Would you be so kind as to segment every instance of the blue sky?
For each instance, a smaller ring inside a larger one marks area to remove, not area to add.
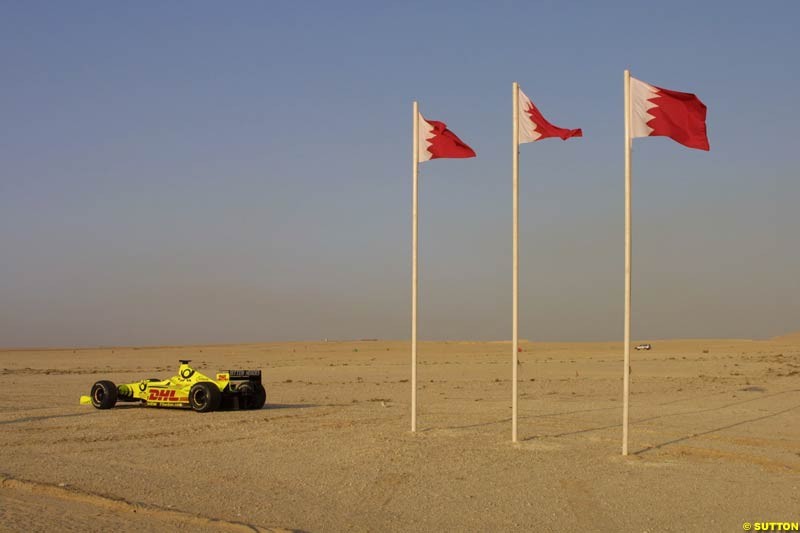
[[[543,340],[622,339],[623,269],[622,69],[654,85],[698,94],[707,105],[711,152],[689,150],[662,137],[634,142],[634,337],[767,337],[800,328],[798,169],[795,141],[800,6],[795,2],[576,2],[382,3],[372,2],[7,2],[0,20],[1,115],[0,240],[0,346],[194,343],[366,337],[409,337],[411,102],[417,98],[426,117],[444,122],[479,153],[475,160],[436,160],[421,165],[420,276],[420,334],[422,338],[502,339],[510,337],[511,81],[517,81],[553,124],[584,130],[584,138],[564,142],[552,139],[521,147],[521,337]]]

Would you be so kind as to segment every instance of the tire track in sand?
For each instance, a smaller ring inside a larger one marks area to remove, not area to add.
[[[166,526],[175,525],[191,526],[197,530],[208,531],[286,533],[298,531],[291,529],[259,526],[243,522],[225,520],[173,509],[162,508],[156,505],[134,502],[72,488],[63,487],[51,484],[19,479],[0,473],[0,491],[9,491],[16,500],[28,502],[32,499],[47,498],[59,500],[67,504],[92,508],[110,514],[112,519],[120,524],[125,523],[131,518],[150,521]],[[4,500],[0,492],[0,501]]]

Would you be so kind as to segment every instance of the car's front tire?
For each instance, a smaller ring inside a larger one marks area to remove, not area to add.
[[[207,382],[201,382],[196,384],[190,389],[189,396],[189,402],[192,409],[197,412],[208,412],[213,411],[219,408],[221,401],[221,393],[215,384]]]
[[[112,381],[103,380],[95,383],[92,387],[90,396],[92,404],[96,409],[111,409],[116,403],[118,395],[118,390],[116,386]]]

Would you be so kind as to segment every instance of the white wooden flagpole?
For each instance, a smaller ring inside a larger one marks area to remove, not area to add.
[[[412,301],[411,312],[412,316],[411,335],[411,385],[412,389],[411,400],[411,431],[416,432],[417,369],[417,302],[418,280],[418,165],[419,157],[418,134],[419,122],[418,101],[413,101],[413,145],[412,198]]]
[[[519,265],[518,244],[519,171],[519,124],[518,119],[519,87],[517,82],[513,82],[512,87],[512,191],[512,220],[512,343],[512,442],[518,442],[517,420],[518,416],[518,269]]]
[[[624,356],[623,393],[623,431],[622,456],[628,455],[628,432],[629,398],[630,358],[631,301],[632,239],[632,224],[631,201],[632,191],[631,168],[631,108],[630,85],[630,71],[626,69],[624,73],[624,105],[625,135],[625,240],[625,290]]]

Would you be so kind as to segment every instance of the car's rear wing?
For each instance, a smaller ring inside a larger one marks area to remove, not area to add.
[[[261,370],[244,370],[238,369],[236,370],[228,370],[230,380],[245,380],[261,382]]]

